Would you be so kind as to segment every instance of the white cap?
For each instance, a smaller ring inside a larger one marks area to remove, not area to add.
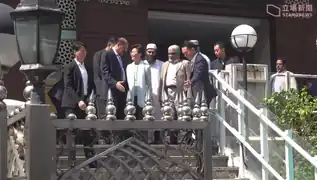
[[[149,49],[155,49],[156,51],[157,47],[156,44],[152,43],[150,43],[146,46],[146,50]]]

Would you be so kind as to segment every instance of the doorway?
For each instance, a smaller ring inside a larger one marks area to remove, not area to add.
[[[217,41],[225,42],[227,54],[231,56],[238,55],[236,51],[231,47],[230,38],[232,30],[237,26],[241,24],[247,24],[255,28],[258,34],[258,41],[253,51],[250,55],[248,63],[261,63],[270,65],[269,30],[269,23],[263,19],[240,18],[234,17],[227,17],[207,15],[176,13],[167,12],[149,11],[148,14],[148,32],[149,42],[157,43],[158,49],[158,58],[164,61],[167,61],[167,50],[169,46],[173,44],[182,45],[185,40],[190,40],[192,39],[199,40],[201,52],[207,55],[211,60],[215,59],[213,52],[213,46]]]

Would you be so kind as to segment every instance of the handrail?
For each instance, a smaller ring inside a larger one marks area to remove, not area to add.
[[[272,167],[269,163],[265,161],[261,155],[257,153],[257,152],[246,140],[243,136],[239,134],[239,132],[230,126],[218,113],[214,113],[213,115],[221,122],[222,122],[225,127],[243,144],[260,162],[275,176],[278,180],[284,180],[280,174],[275,170]]]
[[[282,74],[283,73],[276,73],[270,76],[268,87],[269,87],[268,89],[270,93],[269,94],[273,93],[272,92],[273,83],[274,79],[278,76],[285,76],[285,78],[293,77],[298,78],[304,78],[313,79],[317,79],[317,75],[307,74],[295,74],[288,71],[287,72]],[[287,83],[289,83],[290,82],[288,78]],[[288,84],[287,87],[289,87]]]
[[[263,112],[255,107],[248,101],[242,96],[241,96],[239,92],[235,90],[227,83],[216,73],[212,71],[208,72],[215,78],[216,78],[219,83],[226,88],[227,91],[229,92],[233,95],[250,110],[257,116],[261,119],[263,123],[264,123],[272,129],[285,140],[285,142],[292,146],[295,150],[299,153],[307,160],[316,168],[317,168],[317,163],[316,159],[315,159],[300,146],[289,137],[277,126],[266,116],[263,113]]]

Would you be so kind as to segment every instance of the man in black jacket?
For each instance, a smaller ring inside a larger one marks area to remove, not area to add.
[[[113,46],[115,45],[116,41],[117,40],[113,37],[109,39],[107,43],[106,48],[100,50],[95,53],[93,59],[94,80],[94,81],[96,89],[96,104],[97,114],[98,118],[102,118],[105,114],[105,100],[101,99],[100,96],[103,91],[107,91],[103,88],[105,88],[104,82],[102,79],[101,69],[100,66],[103,53],[106,52],[110,51]]]
[[[93,72],[84,62],[86,58],[87,52],[86,47],[83,43],[79,42],[74,42],[73,47],[72,47],[75,55],[75,59],[69,64],[65,66],[64,71],[64,87],[65,87],[62,101],[62,105],[65,109],[65,113],[66,117],[71,113],[75,114],[78,119],[85,119],[86,115],[85,110],[87,106],[90,95],[94,89]],[[93,157],[95,153],[94,152],[91,147],[93,144],[95,136],[94,133],[90,133],[89,131],[83,131],[81,139],[76,133],[76,138],[80,138],[77,140],[82,140],[84,145],[84,152],[87,159]],[[90,167],[96,167],[96,162],[90,164]]]
[[[213,60],[210,65],[210,69],[212,70],[216,70],[216,69],[220,70],[224,70],[226,65],[234,63],[239,63],[239,59],[237,58],[227,56],[225,49],[225,47],[224,43],[220,42],[218,42],[214,44],[214,53],[217,59]]]

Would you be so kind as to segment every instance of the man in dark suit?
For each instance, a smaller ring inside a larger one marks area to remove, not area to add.
[[[118,38],[116,43],[114,47],[107,52],[105,50],[102,54],[101,63],[100,62],[102,78],[104,81],[104,89],[105,89],[101,95],[101,98],[106,101],[107,99],[107,95],[108,89],[110,89],[113,97],[114,103],[117,109],[116,114],[117,119],[123,120],[125,116],[124,114],[124,110],[126,103],[126,96],[128,89],[126,73],[126,68],[127,64],[123,60],[123,54],[127,52],[128,48],[128,41],[124,38]]]
[[[190,80],[185,82],[185,86],[189,88],[191,88],[192,94],[192,100],[196,100],[195,99],[198,93],[204,92],[207,100],[208,105],[209,104],[213,98],[217,96],[216,90],[214,88],[210,83],[209,78],[208,69],[208,65],[207,61],[203,57],[197,50],[198,46],[194,43],[189,41],[184,42],[183,50],[184,56],[190,60],[192,68],[192,72],[190,76]]]
[[[75,55],[75,59],[69,64],[64,67],[64,87],[65,87],[63,96],[62,105],[65,109],[66,118],[70,113],[74,113],[78,119],[85,119],[86,115],[85,110],[87,106],[87,102],[89,98],[89,96],[92,92],[94,88],[93,71],[84,63],[87,53],[86,47],[83,43],[79,42],[74,42],[72,49],[73,49]],[[94,135],[87,131],[83,131],[81,138],[76,135],[77,138],[83,139],[82,140],[85,147],[84,150],[86,158],[90,158],[94,155],[94,151],[87,146],[92,146],[94,141]],[[95,168],[95,162],[89,165]]]
[[[97,114],[99,118],[103,117],[105,114],[105,101],[99,97],[104,90],[102,89],[105,88],[104,83],[103,79],[102,81],[102,76],[101,71],[100,64],[102,57],[104,51],[108,51],[112,49],[116,42],[116,39],[113,37],[109,39],[105,48],[98,51],[94,54],[93,61],[94,79],[94,81],[96,89],[96,104]]]
[[[225,51],[225,47],[224,43],[220,42],[218,42],[214,44],[214,53],[217,58],[218,59],[213,60],[210,65],[210,69],[214,70],[216,69],[220,70],[224,70],[226,65],[234,63],[239,63],[239,59],[235,57],[231,57],[227,56]]]

